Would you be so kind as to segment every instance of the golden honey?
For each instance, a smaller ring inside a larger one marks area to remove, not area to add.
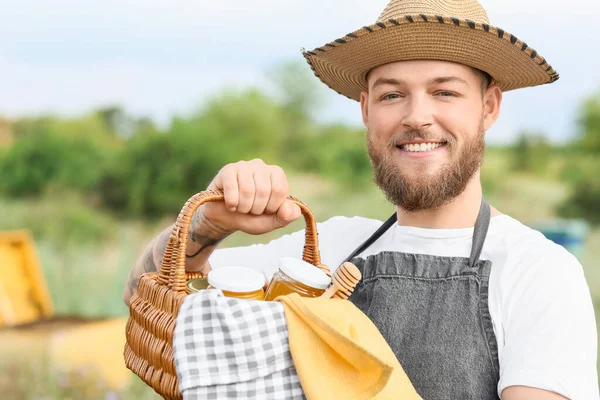
[[[225,297],[235,298],[250,300],[264,300],[264,288],[265,279],[262,273],[252,269],[241,267],[222,267],[210,271],[208,275],[208,285],[207,289],[220,289]]]
[[[274,274],[265,294],[265,301],[273,301],[279,296],[284,296],[292,293],[296,293],[303,297],[317,297],[323,294],[331,282],[328,276],[313,265],[302,260],[289,257],[283,257],[280,261],[279,271]]]
[[[279,296],[284,296],[293,293],[297,293],[303,297],[317,297],[321,295],[325,292],[325,289],[321,289],[308,286],[291,278],[281,271],[278,271],[274,276],[265,294],[264,299],[267,301],[275,300]]]
[[[264,290],[262,288],[256,291],[244,292],[235,292],[222,290],[223,295],[227,297],[244,299],[251,300],[264,300],[265,294]],[[215,287],[208,285],[207,289],[215,289]]]
[[[224,296],[229,297],[250,300],[264,300],[265,294],[264,290],[260,288],[260,290],[249,292],[236,292],[222,291],[224,295]]]

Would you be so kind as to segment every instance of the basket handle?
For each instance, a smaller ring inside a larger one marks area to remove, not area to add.
[[[222,191],[207,190],[196,194],[186,202],[178,216],[164,254],[160,271],[158,277],[158,284],[166,286],[170,289],[180,292],[186,292],[186,283],[185,258],[190,224],[194,212],[203,204],[210,202],[224,201],[224,197]],[[288,198],[300,207],[306,223],[305,236],[305,243],[302,256],[303,260],[314,265],[330,276],[332,276],[328,266],[322,264],[318,244],[318,237],[315,218],[312,212],[304,202],[290,195]]]

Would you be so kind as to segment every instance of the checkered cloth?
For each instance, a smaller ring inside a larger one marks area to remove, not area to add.
[[[201,291],[187,296],[178,314],[174,336],[174,358],[179,381],[179,388],[185,400],[198,399],[240,399],[293,400],[305,398],[291,355],[288,342],[288,334],[283,305],[277,302],[246,300],[225,297],[219,289]]]

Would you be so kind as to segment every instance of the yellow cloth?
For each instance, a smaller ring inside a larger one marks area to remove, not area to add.
[[[277,298],[284,306],[289,335],[289,343],[291,352],[300,381],[308,400],[348,400],[377,399],[412,400],[421,399],[388,344],[373,323],[360,310],[347,300],[319,298],[304,298],[295,293]]]

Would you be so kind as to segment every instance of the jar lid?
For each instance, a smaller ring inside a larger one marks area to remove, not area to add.
[[[289,257],[281,257],[279,265],[280,270],[291,278],[307,286],[319,289],[327,289],[331,282],[330,278],[322,271],[313,265],[300,259]]]
[[[211,270],[208,274],[208,283],[215,288],[230,292],[243,293],[256,291],[261,289],[264,287],[265,281],[263,274],[258,271],[245,267],[229,266],[231,267],[221,267]]]
[[[193,292],[197,292],[201,290],[206,289],[208,286],[207,278],[206,277],[202,277],[200,278],[195,278],[187,281],[187,287]]]

